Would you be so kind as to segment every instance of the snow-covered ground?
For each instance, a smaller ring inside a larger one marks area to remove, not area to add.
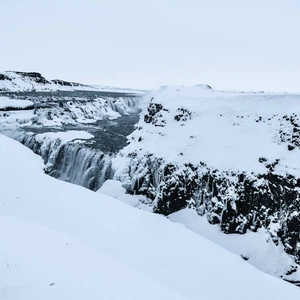
[[[297,134],[300,129],[300,95],[294,94],[275,94],[231,92],[225,92],[212,89],[206,85],[187,87],[164,87],[148,95],[144,101],[145,105],[142,115],[148,115],[148,119],[141,118],[136,130],[131,136],[131,144],[125,149],[125,153],[137,152],[142,155],[151,153],[167,162],[179,164],[190,163],[196,165],[202,162],[214,169],[261,174],[268,171],[264,164],[259,162],[259,158],[264,158],[271,162],[280,159],[273,172],[283,175],[289,174],[300,177],[300,165],[294,163],[300,161],[300,147],[298,147]]]
[[[240,256],[248,262],[264,272],[279,277],[287,273],[297,266],[293,260],[284,250],[281,244],[275,245],[266,229],[261,228],[258,232],[253,232],[249,231],[245,234],[234,234],[226,235],[221,231],[219,225],[210,225],[205,217],[200,217],[195,210],[187,208],[168,216],[168,218],[174,222],[182,224],[191,230],[223,247],[231,252]],[[287,278],[291,281],[298,282],[300,278],[300,271],[299,269]]]
[[[19,100],[11,99],[7,97],[0,97],[0,110],[11,110],[15,109],[16,110],[21,109],[28,109],[32,108],[33,110],[33,102],[28,100]]]
[[[110,197],[89,191],[83,188],[53,179],[43,173],[43,164],[40,158],[19,143],[1,135],[0,140],[1,227],[0,236],[1,253],[0,258],[0,299],[40,299],[187,299],[271,299],[297,299],[300,295],[299,288],[263,273],[245,262],[242,258],[227,251],[182,226],[169,221],[163,217],[130,207]]]

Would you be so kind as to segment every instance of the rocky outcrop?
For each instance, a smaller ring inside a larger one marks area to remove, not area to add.
[[[191,100],[189,91],[186,97],[177,96],[176,92],[183,89],[179,88],[174,94],[174,88],[168,93],[164,90],[159,91],[155,96],[151,96],[150,103],[144,110],[144,114],[131,137],[131,144],[121,153],[129,158],[128,167],[116,174],[116,178],[123,181],[124,186],[131,193],[144,195],[151,199],[155,212],[167,216],[188,206],[194,208],[201,216],[205,215],[210,224],[218,224],[223,232],[227,234],[235,233],[244,234],[249,230],[255,232],[262,228],[267,229],[273,242],[283,245],[285,251],[294,258],[296,263],[300,264],[300,179],[298,169],[300,165],[299,138],[300,126],[298,110],[299,96],[284,98],[270,95],[265,97],[250,95],[234,97],[230,101],[230,95],[211,90],[211,94],[200,95],[194,94]],[[243,170],[235,161],[240,159],[230,153],[236,148],[246,153],[237,152],[243,160],[252,159],[251,165]],[[224,161],[213,160],[210,152],[218,148],[215,152],[224,158],[225,164],[232,163],[232,168],[222,168]],[[281,104],[286,99],[291,106],[288,113],[281,110]],[[265,134],[264,138],[258,140],[266,143],[262,148],[256,138]],[[242,143],[248,143],[247,139],[254,139],[250,149]],[[271,100],[276,109],[268,109]],[[257,152],[254,157],[253,151]]]

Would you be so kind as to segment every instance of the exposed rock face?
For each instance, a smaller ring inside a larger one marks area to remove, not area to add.
[[[180,169],[177,165],[168,163],[150,156],[140,159],[132,158],[130,171],[133,184],[128,188],[131,192],[145,195],[155,202],[155,212],[167,215],[186,207],[191,199],[193,199],[193,205],[200,215],[206,215],[208,220],[212,224],[220,224],[222,231],[226,233],[237,233],[244,234],[247,230],[256,231],[262,227],[268,228],[275,242],[281,241],[285,248],[286,252],[293,255],[298,263],[300,263],[299,233],[300,229],[300,179],[292,176],[283,177],[272,173],[254,175],[250,176],[244,173],[224,172],[209,169],[204,163],[197,166],[187,165]]]
[[[22,76],[24,78],[29,78],[33,80],[35,82],[39,84],[50,84],[51,82],[46,80],[40,73],[34,72],[19,72],[15,71],[14,73],[15,73]]]
[[[62,86],[77,87],[84,87],[84,85],[79,83],[69,82],[57,79],[53,80],[51,80],[54,84]]]
[[[144,115],[131,137],[131,143],[123,152],[130,160],[128,167],[115,176],[122,181],[129,192],[144,195],[152,199],[155,212],[167,215],[192,205],[200,215],[205,215],[211,224],[219,224],[223,233],[237,233],[244,234],[247,230],[256,231],[261,228],[266,228],[274,242],[282,244],[286,252],[294,257],[296,263],[300,263],[300,165],[299,137],[300,133],[299,110],[300,96],[269,95],[261,96],[250,94],[242,95],[231,95],[213,90],[193,91],[179,89],[162,90],[152,97],[148,106],[144,111]],[[235,160],[243,162],[240,168]],[[217,156],[213,156],[210,152],[216,151]],[[269,108],[271,100],[274,108]],[[252,164],[244,164],[247,159]],[[218,155],[224,158],[218,161]],[[290,105],[288,109],[281,108]]]
[[[145,123],[149,123],[155,126],[164,127],[165,125],[165,121],[162,117],[161,111],[163,110],[168,111],[162,108],[164,107],[160,104],[154,103],[150,103],[147,109],[148,111],[148,113],[144,115],[144,119]]]
[[[5,80],[9,81],[13,80],[11,78],[3,74],[0,74],[0,82],[1,80],[4,81]]]

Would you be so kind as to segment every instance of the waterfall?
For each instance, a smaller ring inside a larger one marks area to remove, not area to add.
[[[64,98],[58,97],[35,97],[15,96],[16,99],[24,99],[32,101],[35,107],[34,114],[32,121],[34,125],[43,126],[60,126],[65,124],[92,123],[97,120],[110,119],[115,119],[123,115],[127,115],[133,112],[137,112],[140,98],[135,96],[119,97],[107,97],[85,98],[73,97],[75,98],[65,97]]]
[[[138,121],[139,103],[142,95],[112,92],[78,91],[74,92],[27,92],[10,95],[12,99],[29,100],[34,103],[34,113],[24,125],[17,116],[13,127],[5,118],[0,120],[0,132],[20,142],[42,157],[46,166],[45,172],[54,177],[65,181],[83,186],[92,190],[98,190],[106,180],[113,178],[113,173],[111,160],[119,150],[125,146],[127,141],[126,137],[134,130],[134,124]],[[43,138],[43,133],[52,132],[61,132],[78,129],[91,132],[95,139],[86,142],[79,140],[62,141],[59,134],[53,138]],[[112,119],[116,120],[116,124],[109,125]],[[98,124],[102,119],[104,123]]]
[[[69,182],[80,185],[95,191],[101,187],[105,180],[113,178],[113,174],[111,160],[111,156],[99,150],[89,148],[81,144],[68,143],[62,145],[59,150],[54,163],[49,173],[53,177]]]
[[[101,187],[105,180],[113,178],[113,172],[111,160],[113,156],[112,154],[107,154],[98,149],[92,149],[80,142],[74,142],[62,143],[60,139],[47,139],[41,140],[37,139],[35,135],[31,133],[27,133],[20,130],[19,131],[6,133],[11,137],[20,142],[42,157],[46,166],[47,166],[45,170],[49,175],[61,180],[79,185],[95,191]]]

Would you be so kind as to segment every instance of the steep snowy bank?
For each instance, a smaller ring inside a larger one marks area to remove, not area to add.
[[[265,227],[270,237],[276,245],[282,246],[298,265],[300,261],[300,122],[300,95],[226,92],[218,91],[205,86],[193,87],[165,87],[147,97],[148,105],[144,108],[141,119],[130,138],[130,143],[113,162],[118,171],[114,178],[120,180],[129,192],[144,195],[151,199],[156,212],[167,215],[180,210],[188,205],[196,210],[199,215],[205,215],[210,224],[219,224],[222,231],[226,233],[245,233],[249,230],[255,232]],[[281,274],[286,280],[300,267],[296,264],[296,268],[286,274]]]
[[[285,252],[281,244],[277,245],[273,242],[267,230],[262,228],[255,232],[248,231],[246,234],[233,234],[227,235],[223,233],[218,225],[210,225],[204,216],[200,217],[195,210],[187,208],[168,216],[168,218],[174,222],[182,224],[191,230],[223,247],[233,253],[240,256],[249,263],[253,265],[264,272],[283,279],[296,284],[300,287],[300,272],[292,257]]]
[[[65,299],[69,297],[76,299],[88,298],[93,299],[197,299],[251,299],[298,299],[300,292],[298,288],[261,272],[257,270],[238,257],[186,229],[171,222],[161,216],[132,208],[112,198],[89,191],[83,188],[56,180],[44,174],[42,161],[29,150],[15,141],[1,135],[0,140],[1,225],[0,236],[1,250],[0,261],[1,297],[11,299]]]

